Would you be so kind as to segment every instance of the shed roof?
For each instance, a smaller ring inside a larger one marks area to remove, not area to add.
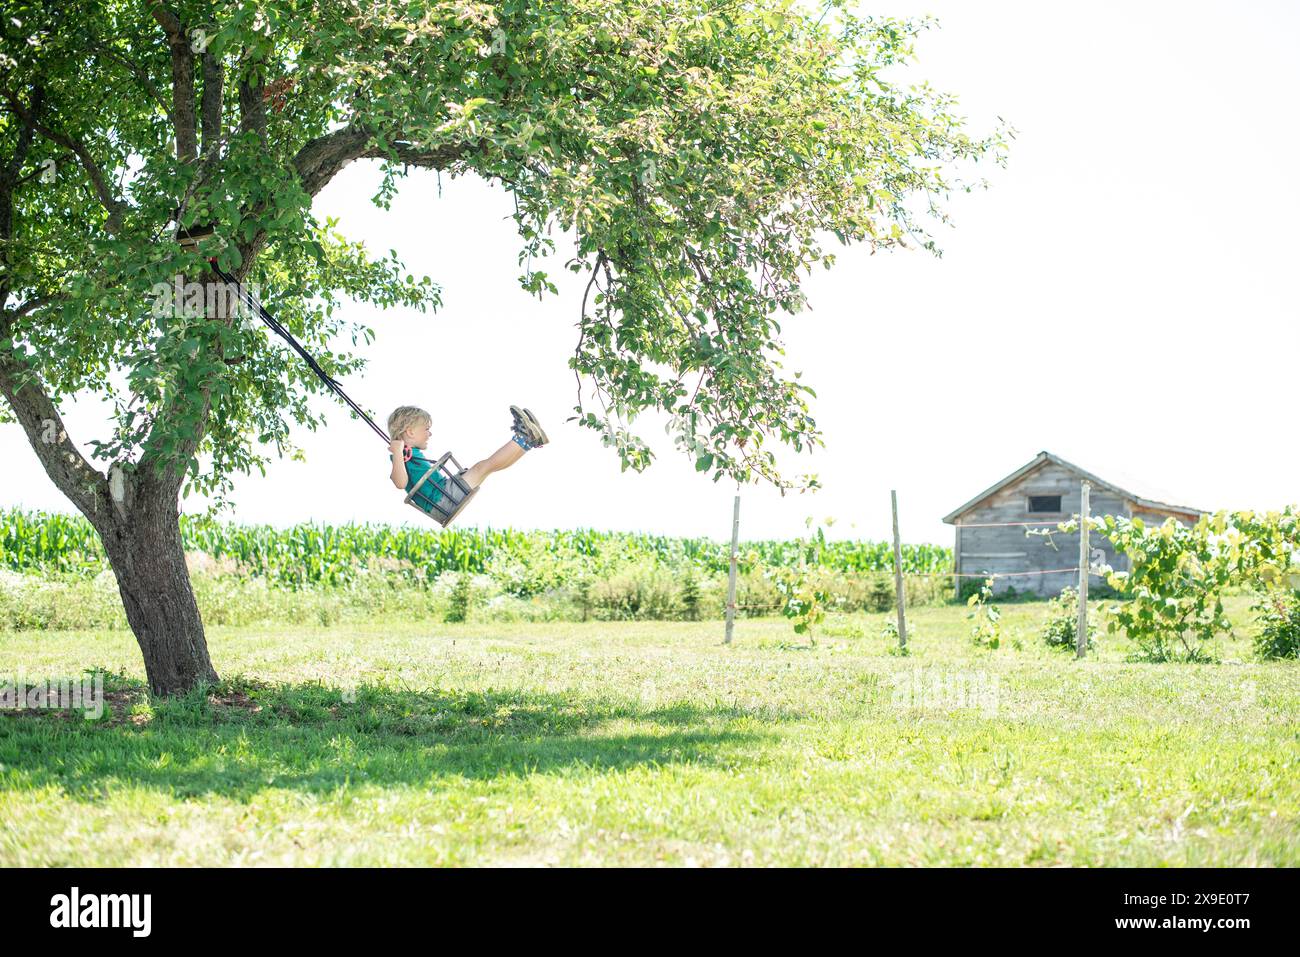
[[[1102,478],[1045,450],[1039,452],[1035,458],[945,516],[942,521],[951,524],[962,514],[1005,487],[1013,483],[1045,463],[1051,462],[1078,474],[1096,486],[1108,489],[1132,501],[1142,507],[1155,510],[1165,510],[1194,515],[1205,514],[1203,509],[1173,504],[1165,500],[1166,494],[1147,487],[1141,492],[1133,490],[1140,484],[1127,476],[1124,487]]]

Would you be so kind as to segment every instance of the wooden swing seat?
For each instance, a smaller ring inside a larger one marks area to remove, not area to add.
[[[465,470],[449,450],[429,469],[422,475],[403,501],[431,518],[443,527],[447,527],[465,508],[477,493],[478,489],[470,487],[461,476]],[[414,501],[423,486],[435,474],[443,475],[447,483],[440,486],[437,501],[433,500],[427,494],[422,498],[430,504],[428,509]],[[446,467],[449,461],[454,467],[454,471]]]

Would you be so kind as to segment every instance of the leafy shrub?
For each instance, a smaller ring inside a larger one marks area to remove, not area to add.
[[[1291,570],[1294,555],[1300,548],[1300,512],[1290,507],[1280,512],[1221,512],[1201,515],[1194,525],[1186,526],[1170,518],[1158,527],[1147,527],[1140,518],[1106,516],[1090,519],[1090,527],[1101,532],[1128,561],[1129,571],[1108,573],[1107,582],[1129,600],[1110,607],[1109,630],[1124,630],[1139,648],[1134,661],[1205,661],[1213,659],[1205,646],[1220,633],[1231,634],[1231,626],[1224,613],[1223,596],[1240,587],[1273,585]],[[1061,531],[1078,531],[1078,518],[1059,524]]]
[[[1073,651],[1077,650],[1078,622],[1078,590],[1068,587],[1048,603],[1048,618],[1042,635],[1043,639],[1050,647]],[[1091,651],[1098,629],[1095,619],[1090,613],[1087,625],[1086,648]]]
[[[687,621],[700,621],[701,613],[701,604],[702,598],[699,583],[693,571],[687,570],[681,584],[680,602],[683,616]]]
[[[41,577],[0,573],[0,628],[39,631],[126,627],[125,615],[112,573],[105,572],[89,579],[75,575],[59,574]]]
[[[1254,652],[1260,659],[1300,659],[1300,594],[1275,589],[1261,595],[1251,607],[1252,611],[1257,612],[1261,630],[1254,640]]]
[[[923,576],[904,577],[904,600],[908,607],[946,603],[952,594],[952,581],[948,575],[930,573]]]
[[[469,620],[474,609],[480,602],[481,596],[471,575],[465,571],[455,575],[450,592],[447,609],[444,615],[444,621],[451,623],[465,622]]]
[[[807,575],[802,569],[777,568],[768,570],[782,599],[781,613],[791,621],[796,634],[807,634],[811,640],[815,627],[823,622],[830,595],[819,586],[814,576]]]
[[[1001,640],[1000,622],[1001,612],[997,605],[991,604],[993,579],[985,579],[979,591],[968,599],[967,604],[972,610],[967,615],[968,619],[973,621],[971,636],[973,642],[977,647],[996,649],[1000,646]]]
[[[580,614],[580,620],[584,622],[588,621],[593,611],[595,604],[592,592],[594,581],[590,575],[584,574],[578,578],[574,588],[575,602]]]
[[[893,610],[895,602],[895,585],[887,576],[875,575],[870,578],[867,588],[867,608],[872,611],[881,612]]]
[[[682,606],[675,577],[667,570],[648,562],[622,571],[603,581],[597,582],[590,592],[597,617],[603,620],[660,620],[681,618]]]

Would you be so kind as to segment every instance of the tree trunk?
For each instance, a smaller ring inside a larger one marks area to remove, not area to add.
[[[202,621],[188,575],[179,525],[179,511],[175,493],[155,488],[135,496],[126,517],[100,529],[106,553],[117,581],[127,619],[141,649],[150,691],[158,696],[186,692],[200,683],[219,681],[208,654]]]

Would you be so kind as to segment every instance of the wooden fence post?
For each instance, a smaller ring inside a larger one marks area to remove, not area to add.
[[[901,546],[899,532],[896,490],[891,490],[891,501],[893,528],[893,547],[896,593],[897,623],[900,650],[906,648],[905,596],[901,565]]]
[[[736,607],[735,602],[737,574],[738,548],[738,537],[740,506],[740,495],[736,493],[733,505],[733,521],[730,552],[730,561],[724,645],[732,643]]]
[[[961,522],[955,522],[953,565],[954,573],[953,581],[954,595],[954,600],[960,601],[961,597],[961,565],[960,561],[961,553]]]
[[[1090,559],[1088,518],[1090,513],[1090,482],[1082,481],[1081,486],[1079,570],[1078,599],[1078,618],[1076,652],[1076,659],[1081,659],[1086,655],[1087,639],[1087,603],[1089,568]]]

